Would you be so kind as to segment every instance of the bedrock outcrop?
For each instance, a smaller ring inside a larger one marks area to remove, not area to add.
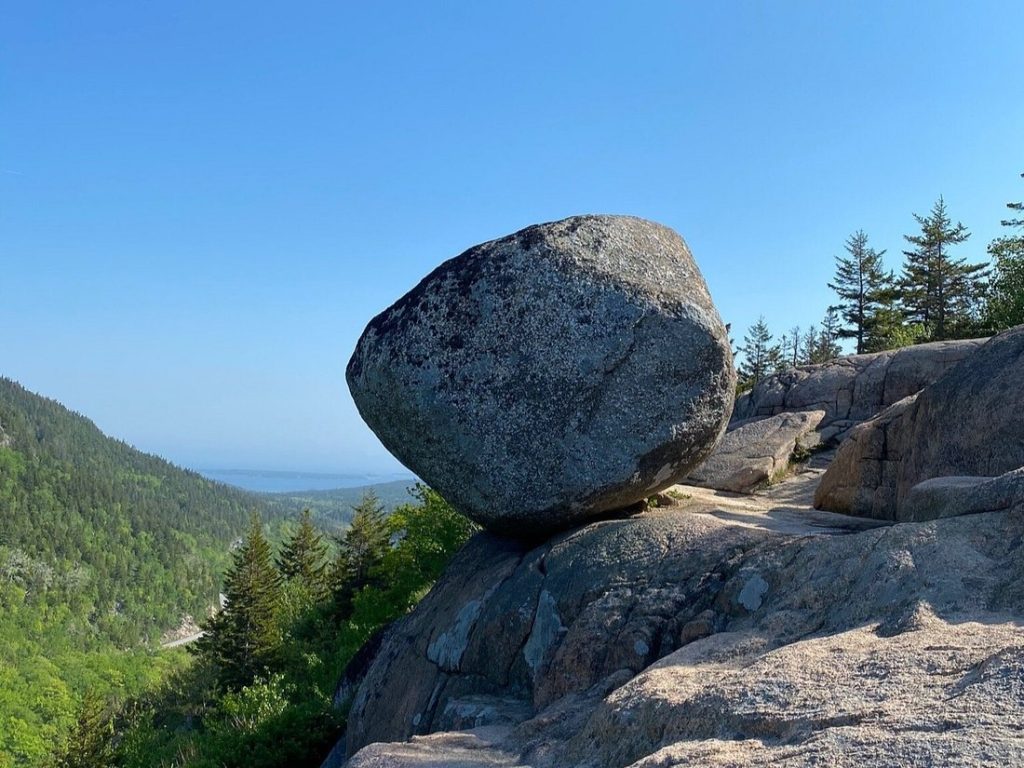
[[[620,216],[582,216],[532,227],[473,248],[443,264],[367,326],[348,365],[347,380],[360,414],[392,454],[463,512],[489,529],[512,535],[536,537],[622,509],[676,482],[708,455],[723,432],[732,408],[735,378],[727,334],[685,241],[671,229],[642,219]]]
[[[992,499],[1004,498],[1019,481],[1015,475],[984,487],[978,482],[973,503],[964,477],[994,478],[1024,467],[1024,413],[1020,388],[1024,377],[1024,326],[1019,326],[992,338],[974,354],[916,395],[903,400],[852,431],[821,481],[815,500],[817,508],[889,520],[917,520],[954,514],[959,505],[963,513],[995,508]],[[926,481],[933,481],[915,493],[915,486]]]
[[[655,767],[764,765],[1008,765],[1024,763],[1024,675],[1024,553],[1020,536],[1024,507],[924,523],[857,528],[863,521],[837,516],[809,520],[805,527],[777,526],[779,512],[819,514],[798,505],[784,483],[766,503],[761,524],[743,522],[708,501],[709,490],[680,488],[678,505],[626,519],[593,523],[534,547],[483,533],[470,542],[422,604],[389,631],[352,703],[347,740],[351,768],[431,766]]]
[[[736,400],[733,421],[761,418],[787,412],[822,410],[826,413],[820,424],[824,439],[829,440],[858,423],[873,417],[890,405],[923,389],[967,357],[984,343],[984,339],[935,342],[882,352],[843,357],[823,364],[798,367],[766,378],[751,391]]]
[[[794,453],[801,454],[818,447],[821,441],[817,428],[825,416],[825,411],[818,410],[778,414],[774,416],[731,422],[726,433],[712,454],[690,474],[686,481],[691,484],[726,491],[746,493],[778,478],[789,469]]]

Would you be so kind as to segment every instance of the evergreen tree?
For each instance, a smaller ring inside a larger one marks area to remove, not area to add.
[[[993,261],[993,275],[990,283],[985,312],[986,320],[989,329],[997,332],[1016,325],[1024,324],[1024,231],[994,239],[988,246],[988,251]],[[1024,218],[1011,218],[1000,221],[1002,225],[1011,229],[1024,230]],[[1016,212],[1024,211],[1024,202],[1007,203],[1009,209]]]
[[[327,588],[327,547],[321,534],[317,531],[312,522],[310,512],[307,508],[302,514],[298,526],[292,535],[285,543],[276,561],[277,568],[284,580],[298,584],[314,599],[319,599],[325,595]]]
[[[786,357],[789,367],[795,367],[800,364],[800,353],[801,331],[800,326],[795,326],[789,331],[788,344],[782,344],[782,354]]]
[[[827,362],[841,355],[842,351],[838,341],[841,335],[841,322],[837,307],[829,307],[822,321],[822,326],[818,336],[814,362]]]
[[[378,569],[390,547],[390,534],[383,507],[375,494],[371,490],[353,509],[354,515],[349,527],[337,541],[338,549],[331,573],[331,585],[337,611],[344,618],[351,612],[353,598],[363,588],[374,584]]]
[[[904,236],[914,248],[904,252],[905,258],[902,283],[902,302],[905,316],[912,322],[922,324],[931,340],[946,339],[970,329],[978,302],[983,293],[984,264],[968,264],[964,258],[956,259],[950,253],[951,247],[965,242],[971,235],[962,223],[953,224],[946,210],[944,200],[941,196],[927,217],[913,214],[921,229],[920,234]]]
[[[777,369],[781,355],[779,348],[771,344],[773,337],[769,330],[764,317],[760,316],[754,326],[750,328],[744,338],[744,343],[737,350],[743,354],[743,361],[738,368],[739,387],[740,391],[751,389],[755,386],[765,377]]]
[[[56,762],[57,768],[102,768],[113,765],[113,752],[114,720],[112,710],[104,699],[90,690],[85,694],[77,720],[70,734],[66,745]]]
[[[225,607],[207,622],[204,628],[206,634],[189,649],[217,670],[220,682],[231,689],[248,685],[259,674],[265,671],[277,652],[280,641],[278,615],[281,604],[280,576],[274,566],[270,546],[264,535],[259,514],[253,513],[248,530],[241,544],[232,554],[233,563],[224,576]]]
[[[819,333],[816,325],[810,325],[804,335],[801,348],[800,361],[800,365],[809,365],[819,363],[818,354]]]
[[[850,338],[856,341],[855,352],[859,354],[867,351],[867,340],[887,299],[892,293],[893,276],[884,270],[882,259],[885,251],[876,251],[868,245],[868,236],[861,229],[847,239],[845,246],[848,257],[836,256],[836,277],[827,285],[839,295],[840,302],[837,306],[845,326],[838,330],[838,338]]]

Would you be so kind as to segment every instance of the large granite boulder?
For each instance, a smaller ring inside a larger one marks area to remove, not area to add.
[[[748,493],[778,478],[789,469],[794,453],[805,453],[817,447],[821,439],[816,429],[825,416],[825,411],[818,410],[778,414],[774,416],[731,423],[727,432],[714,451],[686,480],[688,484],[738,493]]]
[[[734,421],[762,418],[785,412],[825,410],[820,428],[833,427],[825,433],[825,440],[862,421],[871,418],[890,405],[923,389],[976,350],[985,339],[936,342],[882,352],[844,357],[822,364],[799,367],[767,377],[752,390],[737,399],[733,416]]]
[[[395,456],[466,515],[495,531],[534,537],[624,508],[678,481],[709,454],[724,430],[732,407],[735,381],[729,340],[703,279],[684,241],[673,230],[642,219],[618,216],[582,216],[533,227],[475,247],[441,265],[410,292],[368,324],[347,368],[347,381],[362,417]]]
[[[1024,466],[1024,410],[1020,387],[1024,377],[1024,325],[992,338],[972,356],[912,398],[908,398],[853,431],[838,452],[818,488],[815,503],[820,509],[892,520],[917,520],[941,514],[928,515],[920,494],[912,506],[905,505],[913,488],[926,480],[944,477],[996,477]],[[951,485],[964,481],[946,481],[944,492],[949,493]]]
[[[430,594],[389,632],[352,705],[347,736],[352,768],[432,766],[642,767],[696,765],[1008,765],[1024,763],[1019,724],[1024,711],[1023,660],[1019,623],[1024,617],[1024,508],[918,524],[857,530],[806,529],[789,533],[731,522],[686,502],[626,519],[594,523],[533,548],[483,533],[469,543]]]

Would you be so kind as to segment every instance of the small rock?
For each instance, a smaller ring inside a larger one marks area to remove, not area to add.
[[[679,636],[679,646],[683,646],[695,641],[714,634],[716,630],[716,615],[714,611],[709,610],[705,610],[681,628]]]

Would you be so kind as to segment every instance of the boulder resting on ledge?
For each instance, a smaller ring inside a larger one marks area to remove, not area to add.
[[[493,531],[533,539],[628,507],[682,479],[711,452],[727,424],[734,399],[735,375],[727,333],[685,241],[668,227],[627,216],[581,216],[533,227],[475,247],[446,262],[367,326],[349,362],[346,379],[360,413],[386,447],[404,464],[466,515]]]

